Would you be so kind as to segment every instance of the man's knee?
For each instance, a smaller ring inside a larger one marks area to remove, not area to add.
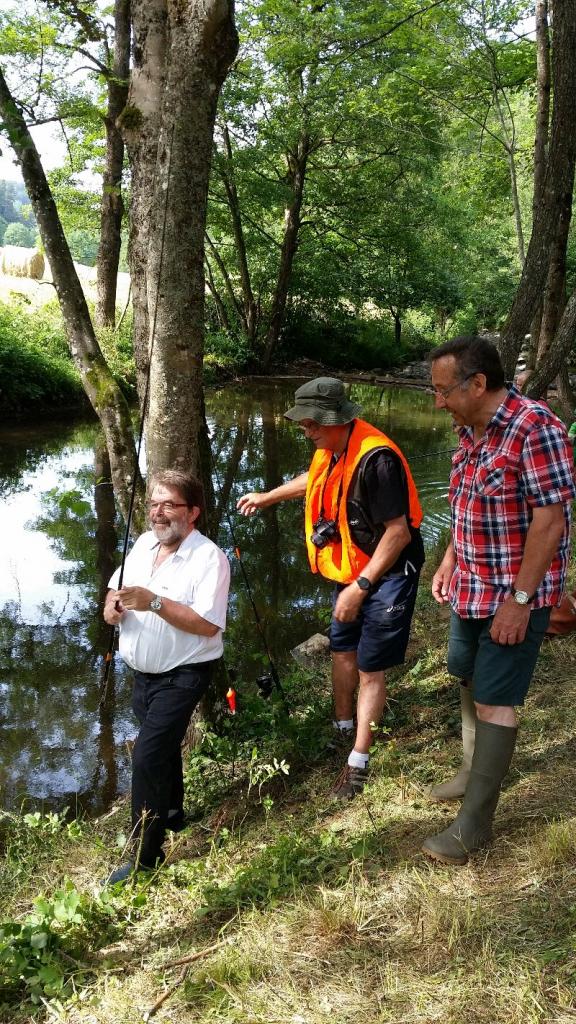
[[[475,705],[477,717],[480,721],[490,723],[514,727],[516,724],[516,715],[514,706],[485,704],[475,701]]]
[[[355,649],[351,651],[332,651],[331,654],[332,661],[335,666],[344,668],[349,667],[353,668],[355,671],[357,668],[357,653]]]
[[[382,670],[377,670],[375,671],[359,671],[360,686],[364,689],[376,692],[381,689],[385,690],[385,672]]]

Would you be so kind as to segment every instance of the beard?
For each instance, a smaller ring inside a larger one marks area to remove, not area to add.
[[[152,530],[159,543],[169,546],[183,539],[185,535],[185,531],[183,525],[175,521],[167,522],[155,522],[152,526]]]

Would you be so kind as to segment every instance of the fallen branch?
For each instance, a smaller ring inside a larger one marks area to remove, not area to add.
[[[143,1021],[146,1022],[153,1016],[164,1003],[185,980],[191,963],[198,960],[207,955],[228,944],[230,940],[226,939],[218,942],[204,949],[164,965],[165,969],[177,966],[185,965],[183,969],[178,977],[171,986],[169,986],[150,1008],[143,1015]]]
[[[176,980],[157,1000],[150,1009],[144,1012],[143,1017],[143,1021],[146,1022],[150,1020],[174,991],[183,983],[189,970],[189,965],[186,965]]]
[[[230,939],[224,939],[205,949],[168,963],[163,966],[167,968],[173,967],[191,963],[212,952],[230,943]]]

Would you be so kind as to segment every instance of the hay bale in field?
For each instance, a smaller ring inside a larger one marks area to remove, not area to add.
[[[5,275],[16,277],[24,277],[39,280],[43,277],[45,265],[43,254],[34,248],[27,248],[15,246],[6,246],[1,250],[0,265],[0,271]]]

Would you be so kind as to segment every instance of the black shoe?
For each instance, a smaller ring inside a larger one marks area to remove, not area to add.
[[[120,883],[124,884],[139,873],[149,873],[154,871],[165,861],[165,853],[161,851],[154,866],[139,863],[137,867],[134,861],[129,861],[113,871],[102,883],[102,888]]]
[[[346,764],[339,775],[334,785],[331,790],[331,795],[334,799],[345,800],[350,800],[363,791],[365,783],[368,781],[368,768],[360,768]]]
[[[169,811],[166,823],[166,829],[175,833],[180,833],[191,824],[191,818],[187,817],[183,810]]]
[[[102,882],[102,886],[105,887],[121,883],[126,883],[136,872],[135,866],[134,862],[130,861],[111,872],[111,874]]]
[[[326,745],[326,750],[330,753],[343,755],[344,753],[349,754],[350,750],[353,748],[356,734],[356,728],[349,729],[334,729],[332,735]]]

